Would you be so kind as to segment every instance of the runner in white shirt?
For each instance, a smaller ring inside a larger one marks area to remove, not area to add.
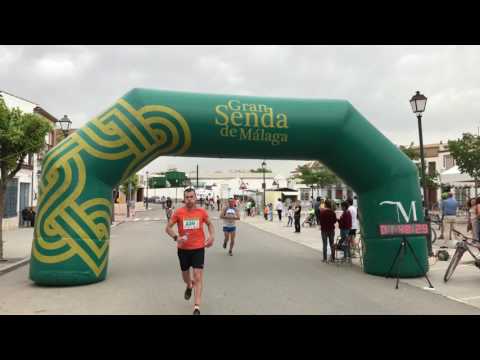
[[[233,254],[232,252],[235,241],[236,230],[235,221],[240,219],[240,213],[233,198],[230,198],[228,202],[228,206],[224,208],[221,214],[220,218],[224,220],[224,224],[223,229],[225,237],[223,245],[223,248],[226,249],[228,241],[230,240],[229,255],[232,256]]]

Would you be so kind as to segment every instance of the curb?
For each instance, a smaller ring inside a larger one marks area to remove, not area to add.
[[[111,225],[111,228],[113,228],[122,224],[126,222],[126,220],[123,220],[119,222]]]
[[[2,275],[14,270],[29,263],[30,261],[30,257],[27,257],[13,264],[0,269],[0,275]]]
[[[0,270],[0,276],[12,271],[29,263],[30,261],[30,256],[27,257],[15,263],[5,267],[1,267]],[[118,223],[111,226],[112,228],[124,223],[126,221],[122,221]]]

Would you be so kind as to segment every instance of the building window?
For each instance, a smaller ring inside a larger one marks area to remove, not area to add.
[[[445,155],[443,158],[443,166],[445,169],[449,169],[456,165],[455,162],[455,161],[452,155]]]
[[[338,186],[335,190],[335,198],[338,199],[343,199],[343,188],[339,187]]]
[[[14,179],[8,182],[6,191],[5,196],[5,202],[4,207],[5,205],[4,216],[6,218],[8,218],[17,216],[17,206],[18,184],[18,179]]]
[[[301,189],[301,200],[305,200],[305,201],[310,199],[310,189]]]
[[[436,163],[434,162],[428,162],[428,174],[430,175],[434,175],[436,171]]]

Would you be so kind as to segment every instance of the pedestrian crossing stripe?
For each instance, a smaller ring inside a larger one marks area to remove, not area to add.
[[[145,221],[166,221],[166,218],[152,218],[148,217],[146,218],[139,218],[127,219],[126,221],[132,222]],[[219,218],[217,217],[213,217],[210,219],[215,220],[219,220]]]

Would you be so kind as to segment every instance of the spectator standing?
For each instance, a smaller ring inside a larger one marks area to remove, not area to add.
[[[294,211],[291,205],[288,208],[288,220],[287,227],[291,227],[293,225]]]
[[[321,197],[318,196],[316,199],[316,202],[314,203],[314,207],[316,222],[319,226],[320,222],[319,217],[320,217],[320,213]]]
[[[351,214],[348,210],[349,205],[347,201],[343,201],[341,205],[343,212],[339,220],[339,226],[341,239],[339,245],[343,249],[344,253],[344,259],[346,260],[351,258],[350,249],[350,243],[349,238],[352,222]]]
[[[300,201],[297,200],[295,205],[294,212],[295,231],[295,233],[300,233],[300,228],[301,228],[300,224],[301,212],[301,208]]]
[[[321,210],[320,215],[320,219],[321,233],[323,245],[323,262],[328,262],[327,257],[327,240],[330,246],[331,256],[331,261],[334,262],[335,260],[334,242],[335,228],[335,223],[337,222],[337,218],[335,213],[332,209],[332,205],[330,200],[325,200],[325,208]]]
[[[353,199],[349,198],[347,201],[349,205],[348,210],[349,211],[351,216],[352,224],[349,234],[349,244],[351,248],[355,246],[356,244],[356,234],[358,227],[358,210],[354,203]],[[354,253],[352,253],[352,257],[356,257]]]
[[[444,239],[444,231],[446,224],[449,224],[449,240],[452,240],[452,231],[455,227],[457,210],[458,210],[458,202],[453,198],[453,193],[449,192],[447,199],[442,202],[442,213],[444,221],[442,228],[442,232],[440,238]],[[448,243],[446,238],[442,247],[447,247]]]
[[[470,207],[469,210],[469,219],[467,230],[472,232],[472,237],[476,240],[480,239],[479,238],[478,223],[479,222],[478,218],[478,214],[479,214],[477,209],[479,205],[476,203],[480,201],[480,198],[475,199],[475,198],[469,200]]]
[[[279,220],[281,223],[282,218],[282,214],[284,206],[281,200],[282,199],[278,199],[275,207],[277,211]]]

